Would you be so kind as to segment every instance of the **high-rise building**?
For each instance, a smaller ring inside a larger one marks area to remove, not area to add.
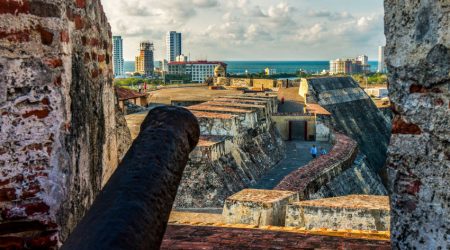
[[[140,52],[138,56],[136,56],[135,65],[135,71],[144,76],[152,76],[154,72],[154,44],[148,41],[145,41],[140,43]]]
[[[124,68],[123,49],[123,40],[121,36],[113,36],[113,50],[112,54],[113,60],[113,68],[114,76],[116,77],[125,75],[124,74]]]
[[[166,36],[166,57],[168,62],[172,62],[176,61],[177,56],[178,56],[182,54],[182,34],[175,31],[169,31]]]
[[[385,50],[385,46],[379,46],[378,51],[378,67],[377,72],[382,73],[386,73],[387,69],[386,70],[385,57],[385,53],[384,55]]]
[[[368,63],[368,57],[365,55],[361,55],[356,58],[352,59],[341,59],[331,60],[330,63],[330,74],[355,74],[366,73],[370,72],[370,66]]]

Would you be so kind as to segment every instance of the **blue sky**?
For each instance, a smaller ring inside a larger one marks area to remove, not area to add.
[[[190,54],[192,60],[200,59],[217,60],[327,60],[339,57],[352,57],[362,54],[367,54],[370,60],[376,60],[377,46],[385,44],[385,38],[383,32],[383,0],[221,0],[105,0],[103,4],[114,35],[122,35],[124,39],[124,60],[134,60],[140,40],[149,40],[155,43],[156,61],[164,57],[164,33],[170,30],[175,30],[183,33],[183,53]]]

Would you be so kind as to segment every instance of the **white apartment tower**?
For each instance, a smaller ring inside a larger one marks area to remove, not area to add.
[[[382,73],[386,73],[387,69],[386,71],[385,56],[384,54],[385,50],[385,46],[379,46],[378,51],[378,67],[377,72]]]
[[[166,57],[168,62],[172,62],[176,61],[177,56],[178,56],[182,54],[182,34],[175,31],[169,31],[166,36]]]
[[[124,68],[123,49],[123,40],[121,36],[113,36],[113,50],[112,54],[113,60],[113,68],[114,76],[116,77],[125,75],[124,74]]]

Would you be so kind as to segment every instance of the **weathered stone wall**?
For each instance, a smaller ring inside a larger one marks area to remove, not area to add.
[[[222,207],[226,198],[256,182],[266,172],[285,156],[285,146],[274,126],[272,126],[266,131],[250,130],[245,134],[235,137],[226,139],[222,144],[224,149],[219,151],[215,150],[214,153],[206,153],[214,150],[211,146],[207,147],[198,146],[191,155],[190,161],[186,167],[181,184],[178,191],[174,206],[177,207],[194,208],[211,207]],[[214,154],[221,157],[210,157]],[[214,146],[214,148],[223,148],[218,146]]]
[[[387,195],[388,193],[380,178],[368,165],[366,161],[366,156],[361,153],[359,153],[356,158],[351,167],[345,170],[329,182],[324,184],[318,191],[310,196],[311,199],[318,199],[322,198],[343,196],[353,194],[382,195]]]
[[[309,87],[308,102],[317,102],[328,111],[331,113],[331,119],[326,118],[329,127],[347,135],[358,142],[359,149],[367,156],[370,167],[378,173],[383,173],[385,168],[386,153],[390,135],[390,124],[386,122],[385,118],[369,97],[351,77],[321,77],[317,78],[311,78],[307,79]]]
[[[351,195],[347,196],[307,201],[294,202],[289,205],[286,212],[286,226],[299,228],[314,229],[326,228],[336,230],[348,229],[361,230],[390,231],[390,219],[389,198],[385,196]]]
[[[450,93],[450,2],[445,0],[435,1],[397,1],[385,0],[385,31],[387,39],[386,55],[389,74],[390,94],[394,115],[391,143],[389,149],[388,168],[392,191],[391,203],[392,211],[392,245],[394,249],[448,249],[450,245],[450,173]]]
[[[99,0],[58,1],[42,0],[2,0],[0,5],[0,200],[2,235],[0,248],[9,246],[15,248],[53,248],[65,238],[92,202],[96,195],[114,171],[126,146],[129,135],[123,119],[116,112],[116,99],[112,88],[111,45],[110,28]]]

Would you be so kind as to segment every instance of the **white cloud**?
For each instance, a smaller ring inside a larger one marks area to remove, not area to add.
[[[288,0],[165,0],[103,0],[103,4],[115,35],[123,35],[125,44],[125,57],[129,60],[134,58],[140,40],[152,40],[155,44],[156,58],[161,59],[164,54],[164,35],[167,31],[174,30],[183,32],[184,51],[187,55],[189,51],[194,59],[197,55],[217,59],[229,59],[245,57],[249,59],[256,59],[263,56],[268,57],[263,59],[269,60],[273,58],[305,59],[312,58],[327,52],[331,58],[342,53],[370,53],[365,51],[373,47],[373,54],[376,54],[376,47],[384,41],[382,11],[382,0],[374,0],[369,3],[378,2],[367,8],[368,3],[357,0],[348,0],[348,9],[343,10],[341,4],[336,3],[332,0],[315,0],[313,5],[310,1]],[[378,10],[374,10],[373,6],[381,6]]]

